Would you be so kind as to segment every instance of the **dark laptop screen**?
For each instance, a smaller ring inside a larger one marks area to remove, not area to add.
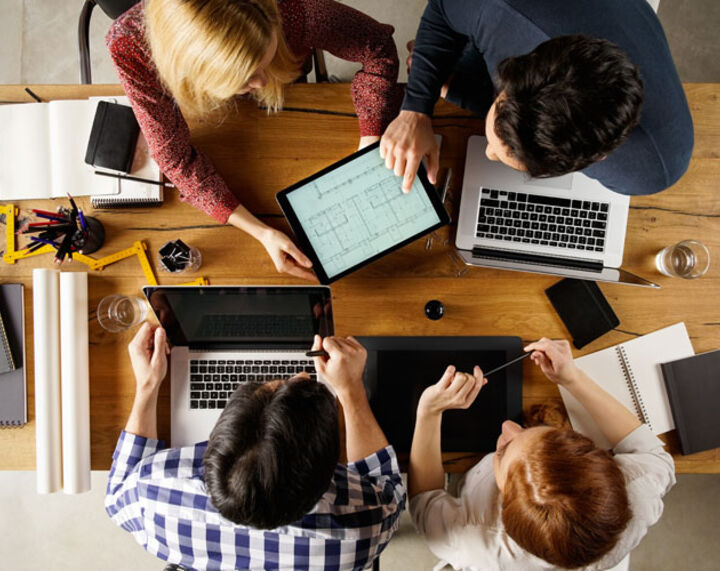
[[[166,330],[172,345],[181,345],[262,347],[281,345],[288,348],[310,348],[315,333],[325,336],[333,334],[333,328],[330,290],[326,287],[145,287],[144,291],[158,320]]]

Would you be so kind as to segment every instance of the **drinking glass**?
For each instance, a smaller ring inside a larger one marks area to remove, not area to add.
[[[660,251],[656,256],[656,264],[657,268],[662,274],[672,277],[679,277],[687,279],[692,279],[700,277],[706,273],[709,267],[710,259],[709,252],[705,245],[695,240],[685,240],[667,247]]]
[[[112,332],[119,332],[130,328],[144,321],[147,313],[147,305],[143,299],[135,296],[128,296],[116,294],[104,297],[97,306],[97,318],[100,325],[106,330]]]

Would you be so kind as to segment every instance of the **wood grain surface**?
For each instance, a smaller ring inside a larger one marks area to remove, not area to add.
[[[689,171],[675,186],[659,195],[632,198],[623,267],[662,285],[659,291],[602,283],[601,287],[620,319],[621,326],[574,354],[586,354],[684,320],[697,353],[720,348],[720,84],[685,84],[694,121],[696,142]],[[560,338],[568,335],[543,292],[559,278],[506,271],[465,267],[453,254],[455,226],[436,231],[429,249],[423,238],[332,285],[337,334],[346,335],[517,335],[527,342],[543,336]],[[288,231],[274,197],[277,191],[356,150],[359,135],[347,84],[306,85],[288,88],[285,111],[271,116],[248,101],[238,101],[237,109],[221,120],[190,123],[195,144],[208,154],[244,204],[270,224]],[[277,274],[262,246],[237,229],[219,224],[181,201],[171,189],[162,208],[92,212],[89,198],[78,198],[78,204],[105,224],[107,239],[97,258],[130,246],[136,239],[147,242],[150,260],[161,284],[176,284],[189,280],[159,272],[154,254],[165,241],[179,237],[201,250],[204,263],[196,276],[207,276],[213,284],[299,284],[299,280]],[[92,469],[109,469],[115,443],[130,410],[135,383],[125,349],[133,333],[109,334],[98,326],[94,312],[99,300],[110,293],[139,294],[144,279],[139,263],[133,257],[90,274],[90,373]],[[26,284],[26,311],[29,423],[21,428],[0,430],[0,469],[33,470],[35,465],[32,316],[32,268],[53,266],[50,254],[8,264],[0,263],[0,281]],[[443,136],[440,181],[452,167],[449,204],[454,215],[459,204],[467,137],[482,133],[485,122],[450,104],[440,103],[435,108],[434,127]],[[664,246],[688,238],[700,239],[709,247],[713,261],[707,275],[697,281],[666,278],[654,269],[654,254]],[[533,404],[560,400],[558,390],[527,359],[523,364],[523,404],[526,409]],[[720,449],[681,457],[675,432],[664,436],[675,456],[677,472],[720,473]],[[36,85],[31,89],[46,101],[123,93],[117,85],[71,86]],[[159,419],[161,436],[169,437],[169,392],[166,382],[161,393]],[[448,471],[464,471],[479,459],[475,455],[445,455]],[[439,321],[428,321],[422,309],[430,298],[443,300],[447,314]],[[0,86],[0,102],[29,100],[22,86]],[[26,201],[16,203],[21,209],[20,220],[28,216],[30,208],[56,208],[54,201]],[[64,271],[87,271],[78,262],[62,266]],[[4,225],[0,225],[0,248],[4,248]]]

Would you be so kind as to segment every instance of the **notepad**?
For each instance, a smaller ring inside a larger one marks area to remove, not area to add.
[[[0,289],[0,311],[3,315],[6,328],[7,340],[13,350],[15,369],[11,371],[0,374],[0,427],[7,427],[24,425],[27,421],[26,372],[25,360],[24,325],[24,313],[23,284],[1,284]]]
[[[662,434],[675,428],[666,388],[663,381],[660,363],[692,356],[694,351],[686,330],[685,324],[681,322],[622,344],[576,359],[577,366],[638,417],[640,421],[646,423],[654,434]],[[575,430],[589,437],[600,447],[611,448],[610,444],[585,408],[564,387],[559,387],[571,424]]]
[[[91,167],[83,162],[97,102],[85,100],[60,100],[47,103],[33,103],[0,105],[0,201],[64,197],[69,193],[74,196],[103,195],[116,194],[119,190],[118,180],[95,176]]]

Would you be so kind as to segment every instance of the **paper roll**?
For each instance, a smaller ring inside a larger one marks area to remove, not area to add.
[[[33,315],[35,398],[37,484],[37,493],[44,494],[54,492],[61,488],[61,443],[60,404],[59,319],[59,303],[58,270],[33,269]]]
[[[62,272],[60,276],[60,333],[61,367],[62,421],[62,449],[63,483],[65,494],[83,493],[90,490],[90,435],[88,329],[88,295],[87,272]]]

